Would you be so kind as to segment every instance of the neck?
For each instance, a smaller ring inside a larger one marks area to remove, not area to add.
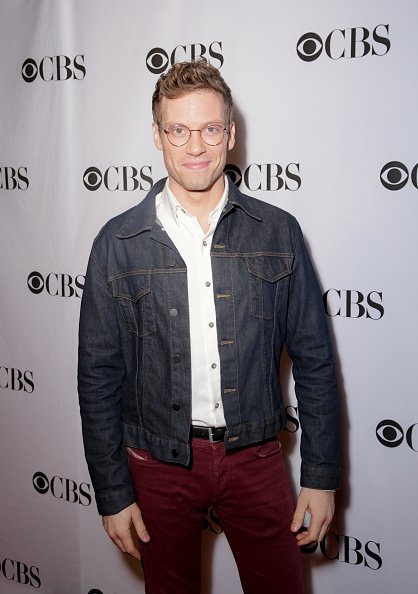
[[[222,197],[225,187],[224,178],[220,177],[212,187],[205,190],[198,191],[188,190],[182,187],[170,178],[169,181],[171,190],[178,201],[189,213],[197,218],[204,231],[208,231],[208,219],[209,215],[214,209]]]

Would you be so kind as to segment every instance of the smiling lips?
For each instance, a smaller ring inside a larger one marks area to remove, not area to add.
[[[183,167],[190,170],[200,170],[205,168],[209,165],[210,161],[206,160],[201,160],[197,161],[191,161],[183,163]]]

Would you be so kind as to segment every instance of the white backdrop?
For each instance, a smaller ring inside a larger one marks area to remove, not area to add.
[[[418,6],[415,0],[292,1],[260,0],[193,2],[174,0],[119,0],[3,0],[0,6],[0,200],[1,272],[0,345],[1,455],[0,528],[0,593],[85,594],[136,594],[144,591],[141,569],[116,550],[101,528],[83,455],[76,388],[77,316],[91,241],[106,220],[140,201],[155,181],[164,175],[163,162],[152,144],[150,99],[157,77],[172,62],[204,54],[222,73],[234,92],[238,147],[230,156],[228,170],[243,191],[288,210],[300,220],[319,275],[338,361],[343,412],[343,479],[334,526],[322,547],[303,555],[307,594],[417,593],[415,508],[417,499],[418,409],[415,388],[418,284],[416,271],[418,198],[417,90]],[[204,594],[238,594],[242,592],[231,553],[214,517],[205,532]],[[290,377],[290,363],[282,374],[289,407],[288,431],[283,434],[296,493],[299,471],[297,406]]]

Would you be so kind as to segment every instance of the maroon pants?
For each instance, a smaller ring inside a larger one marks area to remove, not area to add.
[[[204,439],[192,439],[193,460],[190,468],[156,461],[146,450],[128,449],[129,462],[140,508],[151,539],[149,543],[140,545],[147,594],[200,594],[201,540],[202,527],[207,507],[214,506],[236,561],[244,594],[303,594],[300,552],[290,528],[294,507],[289,487],[280,444],[276,439],[232,452],[225,452],[223,442],[212,443]]]

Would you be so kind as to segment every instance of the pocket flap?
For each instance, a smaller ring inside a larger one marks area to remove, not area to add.
[[[150,274],[134,274],[117,278],[112,281],[113,289],[113,296],[127,299],[133,302],[137,302],[143,296],[150,292]]]
[[[273,283],[290,274],[292,271],[294,257],[293,254],[285,254],[273,255],[260,255],[249,257],[247,259],[247,266],[249,273],[266,281]]]

